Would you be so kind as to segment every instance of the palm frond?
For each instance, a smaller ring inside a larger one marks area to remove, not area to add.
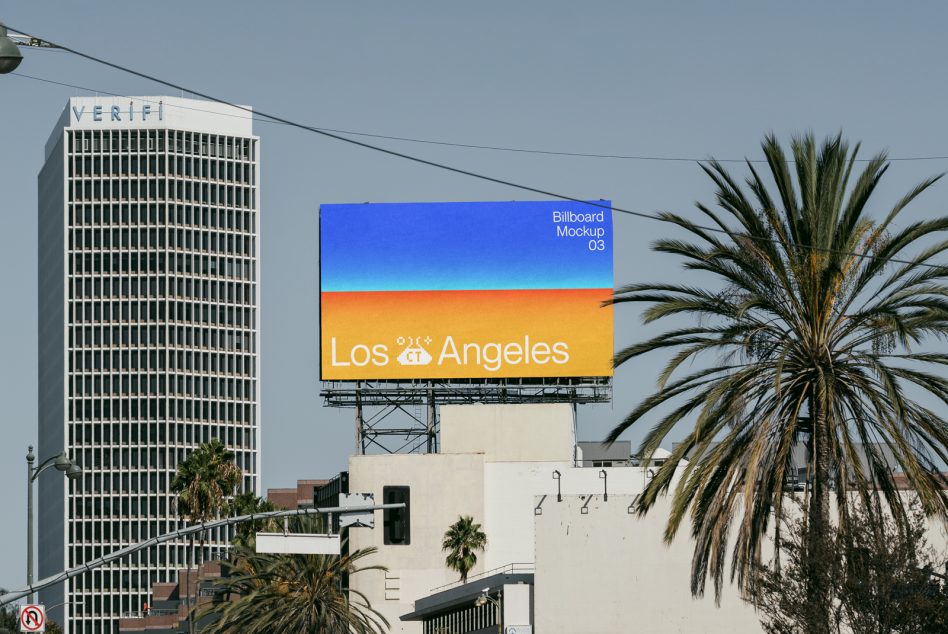
[[[948,365],[948,355],[925,348],[931,341],[948,341],[948,265],[938,262],[948,249],[948,216],[927,217],[895,230],[894,220],[942,176],[925,179],[894,204],[879,222],[870,215],[888,167],[884,153],[873,157],[855,173],[858,144],[851,149],[840,133],[818,143],[811,133],[792,139],[789,157],[772,134],[761,143],[768,169],[746,165],[750,174],[742,184],[715,160],[701,167],[715,186],[716,206],[697,204],[699,212],[724,234],[713,232],[679,214],[664,212],[661,217],[688,233],[689,239],[666,238],[655,241],[654,250],[681,258],[685,269],[713,275],[719,286],[640,282],[619,288],[609,304],[643,304],[646,323],[687,319],[692,322],[627,347],[615,355],[616,367],[652,352],[669,355],[657,375],[658,390],[643,399],[606,437],[612,443],[630,427],[652,420],[638,453],[647,460],[676,428],[687,422],[691,429],[645,488],[637,503],[639,513],[648,513],[660,496],[672,491],[672,508],[664,537],[670,541],[687,518],[695,545],[691,581],[693,594],[701,595],[709,578],[719,596],[726,571],[745,590],[769,529],[780,530],[773,517],[782,513],[795,448],[806,448],[808,479],[806,519],[811,531],[836,531],[827,511],[831,494],[841,502],[840,526],[848,522],[845,499],[854,494],[868,504],[879,496],[897,507],[902,501],[892,472],[904,473],[928,515],[948,518],[948,496],[936,467],[948,458],[948,425],[940,415],[908,397],[919,390],[948,406],[948,382],[936,370]]]

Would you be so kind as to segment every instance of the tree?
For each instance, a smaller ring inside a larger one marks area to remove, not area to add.
[[[237,525],[231,544],[245,546],[251,549],[255,549],[255,533],[260,532],[273,532],[279,529],[277,520],[272,519],[256,520],[241,523]],[[231,504],[232,516],[239,516],[270,512],[277,510],[271,502],[257,496],[252,492],[245,492],[235,496]]]
[[[907,524],[900,525],[886,512],[855,503],[849,514],[850,521],[838,535],[822,535],[819,552],[820,560],[816,566],[808,548],[814,540],[805,539],[805,523],[800,519],[793,521],[784,520],[786,539],[782,565],[759,566],[755,572],[751,598],[760,615],[764,630],[769,634],[807,634],[806,624],[813,620],[812,606],[807,599],[807,588],[815,576],[822,576],[830,592],[830,626],[835,631],[849,631],[870,634],[920,634],[948,631],[948,581],[940,572],[948,563],[937,559],[925,537],[926,521],[918,506],[911,507]]]
[[[362,566],[360,561],[377,551],[374,547],[339,556],[328,555],[276,554],[258,553],[244,545],[234,546],[235,557],[222,563],[222,576],[211,580],[214,588],[222,596],[238,595],[237,600],[213,602],[200,616],[213,616],[217,619],[204,628],[205,634],[261,634],[273,632],[291,632],[303,634],[380,634],[388,631],[389,624],[382,614],[373,609],[364,595],[343,585],[345,579],[368,570],[386,570],[381,566]],[[295,532],[312,532],[318,530],[320,524],[307,517],[299,517],[290,522]]]
[[[214,438],[208,443],[203,443],[183,461],[178,465],[176,473],[170,484],[171,491],[178,493],[178,513],[193,523],[205,522],[229,511],[228,497],[232,496],[241,478],[241,472],[234,462],[234,454],[218,439]],[[206,537],[202,531],[199,542],[200,546],[199,551],[202,560]],[[193,538],[190,545],[193,552]],[[189,629],[193,625],[189,619]],[[202,561],[197,561],[198,568]],[[188,597],[190,603],[190,591]]]
[[[472,516],[459,516],[458,520],[448,528],[443,539],[442,550],[449,551],[445,561],[448,568],[459,573],[461,583],[466,582],[469,573],[477,563],[477,551],[483,551],[487,544],[487,536],[481,529],[481,525],[474,523]]]
[[[15,605],[0,606],[0,634],[13,634],[19,631],[18,614],[18,607]],[[0,597],[9,591],[0,587]]]
[[[637,505],[643,515],[671,488],[676,470],[688,454],[681,479],[676,482],[665,537],[670,542],[688,514],[695,543],[691,579],[692,594],[702,596],[709,576],[719,597],[732,546],[730,578],[746,591],[750,571],[760,560],[760,545],[772,525],[779,550],[779,530],[771,517],[780,515],[789,487],[792,447],[801,443],[807,448],[807,534],[814,540],[837,529],[829,515],[831,488],[841,502],[853,491],[866,498],[874,487],[905,522],[892,474],[894,466],[904,472],[927,514],[946,518],[948,498],[936,476],[936,463],[946,461],[948,426],[939,414],[910,399],[905,389],[918,389],[948,404],[948,381],[932,368],[948,365],[948,354],[913,347],[948,335],[948,267],[935,261],[948,249],[946,216],[902,221],[904,209],[941,176],[923,180],[877,222],[869,216],[869,202],[888,166],[882,153],[856,171],[858,146],[851,151],[840,135],[819,144],[808,134],[793,140],[790,160],[772,135],[762,142],[766,171],[747,162],[748,177],[742,186],[715,160],[702,167],[716,186],[716,209],[698,203],[704,225],[670,212],[661,217],[689,233],[691,239],[660,239],[653,249],[684,258],[686,269],[712,281],[712,288],[696,284],[633,283],[615,292],[613,304],[644,303],[646,323],[676,317],[690,322],[623,349],[614,357],[616,367],[654,350],[673,354],[658,376],[657,391],[643,400],[606,438],[611,441],[647,416],[658,417],[637,453],[648,459],[677,424],[689,419],[687,435],[647,485]],[[826,606],[828,589],[817,579],[807,589],[812,606]],[[828,614],[808,624],[814,634],[827,632]],[[871,442],[885,444],[896,462],[892,465]],[[865,463],[860,459],[857,444],[865,446]],[[843,502],[838,526],[847,521]]]
[[[179,494],[178,501],[178,513],[193,522],[203,522],[215,518],[227,510],[228,497],[232,496],[236,487],[240,483],[241,472],[234,462],[234,454],[218,439],[214,438],[208,443],[202,444],[178,465],[176,473],[170,485],[172,491]]]
[[[208,443],[202,444],[183,461],[178,465],[176,473],[170,484],[172,492],[178,493],[178,513],[193,523],[205,522],[224,514],[229,510],[229,500],[241,479],[241,472],[234,462],[234,454],[219,440],[215,438]],[[199,550],[203,553],[205,539],[202,533]]]
[[[51,620],[47,620],[45,634],[63,634],[63,630],[61,626],[56,622]]]

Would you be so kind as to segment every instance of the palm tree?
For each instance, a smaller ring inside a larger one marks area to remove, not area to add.
[[[178,513],[192,523],[203,523],[228,511],[228,497],[232,496],[241,478],[241,472],[234,462],[234,455],[218,438],[214,438],[208,443],[202,444],[183,461],[178,465],[176,473],[170,484],[171,491],[178,494]],[[199,543],[202,560],[206,537],[202,531]],[[189,629],[193,629],[193,624],[189,619]],[[193,538],[190,546],[193,553]],[[187,596],[190,602],[190,591]],[[196,563],[200,567],[201,561]]]
[[[207,634],[249,634],[279,632],[292,632],[302,634],[381,634],[388,631],[389,624],[382,614],[372,608],[367,598],[361,593],[344,586],[344,579],[367,570],[386,570],[381,566],[361,566],[359,561],[377,551],[374,547],[339,556],[291,554],[263,554],[241,545],[234,547],[235,558],[222,563],[222,576],[213,580],[214,588],[222,595],[237,595],[236,601],[211,603],[201,616],[213,615],[216,619],[202,630]],[[314,532],[319,529],[313,518],[299,517],[293,522],[295,531]]]
[[[170,485],[172,491],[179,494],[178,503],[178,513],[193,522],[202,522],[215,518],[227,510],[228,498],[232,495],[241,478],[241,472],[234,462],[234,454],[218,438],[214,438],[208,443],[202,444],[178,465],[176,474]]]
[[[458,520],[448,528],[443,539],[442,549],[449,551],[445,561],[448,568],[459,573],[461,583],[466,582],[469,573],[477,563],[477,551],[483,551],[487,544],[487,537],[481,529],[481,525],[474,523],[472,516],[459,516]]]
[[[803,443],[807,449],[806,526],[809,536],[825,536],[835,530],[829,511],[832,488],[840,503],[852,492],[864,497],[883,495],[901,521],[906,516],[891,473],[898,466],[915,489],[926,514],[946,517],[948,498],[936,478],[937,462],[945,463],[948,426],[939,414],[911,399],[907,389],[948,404],[948,382],[936,370],[948,364],[948,355],[923,346],[948,334],[948,266],[936,261],[948,249],[946,216],[899,222],[904,208],[941,177],[924,179],[878,221],[869,217],[869,201],[888,166],[882,153],[854,172],[858,154],[838,135],[818,145],[811,134],[793,140],[791,161],[772,135],[762,143],[768,169],[759,171],[748,161],[746,185],[740,184],[715,160],[702,167],[716,185],[716,209],[698,203],[705,220],[703,225],[669,212],[663,218],[691,233],[691,240],[661,239],[653,249],[684,258],[687,270],[714,276],[720,285],[714,290],[688,284],[646,283],[628,285],[614,293],[613,303],[645,302],[645,322],[677,317],[692,321],[618,352],[616,367],[656,349],[675,353],[659,375],[657,391],[643,400],[607,437],[610,442],[648,415],[659,417],[640,445],[639,454],[648,459],[677,424],[687,419],[690,431],[644,490],[637,508],[644,515],[674,483],[674,496],[664,539],[671,541],[688,513],[695,543],[691,579],[692,594],[702,595],[709,575],[719,598],[726,564],[730,527],[736,529],[730,576],[745,591],[770,525],[779,551],[778,517],[782,512],[794,444]],[[816,583],[808,596],[817,605],[827,594]],[[897,464],[890,464],[874,442],[887,447]],[[679,481],[672,479],[687,453],[688,459]],[[866,449],[866,466],[858,459],[857,444]],[[846,523],[846,504],[839,503],[840,524]],[[811,625],[809,632],[825,632],[825,622]]]

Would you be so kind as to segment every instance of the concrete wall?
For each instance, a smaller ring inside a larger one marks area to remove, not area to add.
[[[503,622],[505,626],[529,625],[533,623],[533,586],[522,584],[505,584],[503,590]]]
[[[484,468],[484,528],[489,540],[489,546],[484,555],[486,569],[490,570],[513,563],[529,563],[534,561],[534,524],[535,508],[538,504],[542,509],[556,500],[558,483],[553,472],[560,472],[559,487],[563,495],[603,493],[606,485],[611,493],[636,494],[644,488],[645,476],[643,470],[626,467],[604,468],[608,478],[600,478],[600,468],[574,468],[567,462],[486,462]]]
[[[556,499],[558,481],[552,477],[555,470],[560,474],[559,484],[564,494],[589,494],[602,491],[607,481],[610,491],[636,494],[644,487],[644,471],[630,468],[607,468],[608,480],[600,478],[600,469],[573,469],[573,419],[571,406],[561,405],[479,406],[444,406],[441,411],[442,454],[431,455],[375,455],[350,457],[350,491],[375,493],[376,501],[381,501],[383,486],[411,486],[411,545],[385,545],[381,517],[376,518],[376,530],[352,529],[350,540],[353,548],[375,545],[380,551],[371,561],[389,567],[388,573],[372,572],[353,576],[352,587],[366,594],[393,624],[392,632],[419,632],[420,624],[399,622],[398,617],[413,610],[414,601],[430,594],[434,588],[457,581],[457,575],[445,568],[441,540],[446,529],[461,515],[471,515],[488,536],[488,545],[471,575],[517,563],[534,562],[534,517],[538,496],[547,496],[542,508]]]
[[[388,573],[371,572],[353,576],[352,587],[367,594],[373,606],[383,612],[393,625],[392,632],[420,632],[419,623],[402,623],[397,617],[411,611],[415,600],[428,595],[435,588],[458,581],[457,574],[446,569],[441,543],[445,530],[462,515],[471,515],[488,536],[488,546],[471,575],[512,563],[533,562],[533,498],[539,492],[549,491],[555,484],[551,477],[553,469],[566,470],[572,462],[573,432],[572,409],[567,405],[474,406],[443,406],[441,410],[441,455],[374,455],[350,457],[350,491],[375,494],[376,501],[381,502],[383,486],[411,486],[411,545],[385,545],[381,517],[376,518],[376,530],[354,529],[350,531],[352,548],[375,545],[380,553],[370,561],[388,566]]]
[[[639,518],[626,511],[634,499],[633,495],[610,494],[607,502],[599,494],[591,496],[567,495],[562,502],[544,503],[542,515],[536,516],[535,633],[542,634],[586,632],[600,634],[616,634],[634,631],[651,633],[755,633],[761,630],[756,614],[738,595],[732,586],[726,586],[720,607],[716,607],[711,593],[703,599],[691,598],[689,581],[692,547],[685,528],[669,547],[663,544],[663,532],[669,509],[667,500],[658,504],[646,518]]]
[[[441,406],[441,453],[483,453],[487,461],[496,462],[572,461],[574,441],[573,414],[570,406],[565,404],[499,405]]]
[[[490,570],[513,563],[532,563],[534,559],[533,528],[535,495],[555,491],[556,481],[552,479],[553,470],[558,470],[562,473],[571,467],[569,462],[536,462],[532,463],[485,463],[484,518],[484,527],[489,543],[484,555],[486,569]]]
[[[381,514],[377,514],[375,529],[358,528],[350,529],[350,545],[352,549],[377,546],[379,554],[364,561],[387,566],[389,572],[369,571],[351,577],[351,587],[365,593],[373,607],[383,613],[391,624],[391,633],[422,631],[420,623],[403,623],[398,619],[401,615],[412,611],[414,600],[429,595],[433,588],[454,582],[459,576],[446,568],[441,543],[445,531],[461,515],[470,515],[478,522],[482,522],[484,515],[484,463],[482,454],[430,454],[416,455],[354,456],[350,458],[350,491],[364,493],[374,493],[376,502],[381,502],[384,486],[409,486],[411,511],[410,545],[385,545]],[[472,574],[482,571],[484,566],[480,562]]]

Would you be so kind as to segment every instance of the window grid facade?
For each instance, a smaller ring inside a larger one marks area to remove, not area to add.
[[[66,331],[65,336],[66,450],[83,466],[83,477],[67,486],[64,568],[80,565],[117,549],[181,527],[170,485],[177,465],[199,444],[218,437],[233,452],[244,475],[241,490],[258,492],[258,217],[257,139],[170,129],[65,130]],[[177,569],[185,567],[190,556],[185,539],[160,545],[68,581],[65,597],[70,633],[114,633],[121,614],[141,610],[153,583],[173,581]],[[208,533],[204,559],[220,552],[229,539],[225,529]]]

